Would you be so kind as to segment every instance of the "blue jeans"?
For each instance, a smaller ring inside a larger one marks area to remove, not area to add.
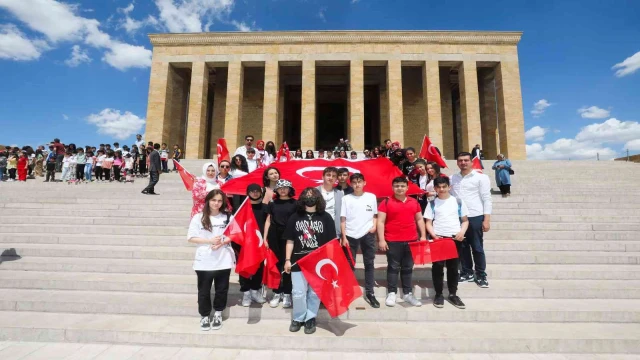
[[[316,317],[320,306],[320,300],[315,292],[309,285],[302,272],[291,272],[292,288],[292,295],[293,309],[292,316],[294,321],[305,322]]]
[[[87,163],[86,165],[85,163],[84,172],[85,178],[87,181],[91,181],[92,179],[92,165],[91,163]]]
[[[483,238],[482,223],[484,219],[484,215],[479,216],[468,217],[469,225],[465,234],[465,238],[461,245],[458,248],[460,261],[461,259],[462,274],[474,274],[473,267],[475,262],[475,274],[479,276],[486,276],[486,261],[483,246]]]
[[[2,181],[4,176],[5,168],[0,168],[0,181]]]

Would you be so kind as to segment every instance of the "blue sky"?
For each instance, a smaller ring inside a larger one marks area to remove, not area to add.
[[[76,0],[72,2],[51,0],[0,0],[0,144],[44,144],[55,137],[81,145],[117,141],[131,143],[136,132],[144,132],[151,48],[146,34],[159,32],[294,30],[515,30],[524,32],[519,48],[523,102],[529,159],[594,159],[597,152],[603,159],[622,155],[627,147],[634,153],[640,153],[640,1],[477,1],[287,0]]]

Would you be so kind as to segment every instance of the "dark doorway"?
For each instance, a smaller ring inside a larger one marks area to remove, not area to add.
[[[347,138],[347,116],[348,86],[346,85],[318,85],[316,88],[316,149],[332,149],[338,142],[340,138]]]
[[[289,148],[293,151],[301,147],[301,86],[297,85],[284,86],[284,115],[283,140],[287,142]],[[277,148],[280,145],[276,145]]]
[[[365,137],[365,148],[371,150],[376,146],[380,146],[380,106],[379,85],[368,85],[364,87],[364,115]]]

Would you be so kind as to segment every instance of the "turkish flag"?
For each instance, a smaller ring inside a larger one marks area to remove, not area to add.
[[[354,300],[362,295],[362,291],[350,266],[343,250],[338,240],[334,239],[310,253],[297,262],[305,278],[314,291],[318,296],[332,317],[336,317],[342,314],[348,310],[349,306]]]
[[[223,233],[223,235],[227,237],[232,241],[241,246],[241,248],[236,266],[236,272],[242,276],[248,278],[255,274],[266,257],[266,251],[262,234],[261,234],[250,203],[246,198]]]
[[[217,155],[218,165],[224,160],[230,161],[230,155],[226,142],[227,141],[223,138],[219,138],[217,142]]]
[[[280,285],[281,279],[281,273],[277,267],[278,259],[271,249],[266,249],[266,256],[265,267],[263,272],[263,276],[262,283],[267,287],[271,289],[278,289]]]
[[[287,162],[291,160],[290,154],[290,150],[286,142],[286,140],[281,146],[276,155],[276,157],[275,162],[278,163],[282,161],[282,156],[286,157],[287,161]]]
[[[424,159],[430,161],[437,163],[441,168],[447,168],[446,162],[442,158],[436,147],[433,145],[426,134],[423,139],[423,143],[420,152],[419,157]]]
[[[195,180],[195,176],[187,171],[178,161],[174,160],[173,161],[175,166],[182,180],[187,191],[192,191],[194,184]]]
[[[340,159],[331,160],[323,159],[300,160],[269,164],[279,170],[281,179],[285,179],[291,181],[297,194],[307,187],[316,187],[322,184],[322,173],[325,168],[331,166],[348,168],[350,174],[357,173],[362,173],[367,182],[364,190],[373,193],[376,197],[381,198],[393,196],[392,181],[395,177],[402,176],[402,172],[388,159],[383,157],[374,159],[362,159],[358,160]],[[245,176],[229,180],[221,187],[226,194],[245,195],[247,186],[252,183],[262,184],[263,171],[255,171]],[[410,182],[407,194],[412,195],[418,195],[424,192],[416,185]]]
[[[458,254],[456,245],[453,239],[449,238],[440,238],[432,241],[420,241],[409,243],[413,259],[415,264],[422,265],[455,258],[458,258]]]
[[[483,173],[483,168],[480,160],[478,156],[477,156],[472,159],[472,167],[476,172]]]
[[[413,259],[415,264],[419,265],[423,265],[427,264],[432,263],[431,253],[429,243],[428,241],[418,241],[409,243]]]

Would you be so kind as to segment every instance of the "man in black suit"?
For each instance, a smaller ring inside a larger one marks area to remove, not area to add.
[[[153,151],[149,155],[150,164],[149,167],[149,179],[150,177],[149,185],[141,192],[144,194],[154,195],[158,195],[154,190],[155,185],[158,183],[161,166],[160,155],[158,151],[161,147],[159,143],[155,143],[153,146]]]

